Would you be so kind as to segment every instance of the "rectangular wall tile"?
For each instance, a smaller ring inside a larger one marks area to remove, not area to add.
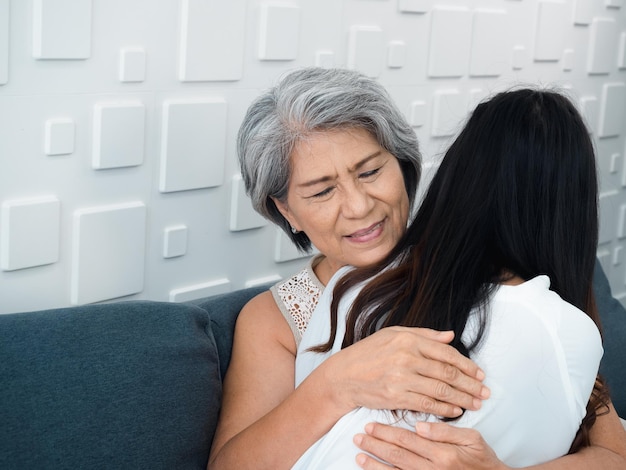
[[[254,210],[250,198],[246,195],[245,188],[241,175],[237,174],[232,179],[232,186],[230,208],[230,231],[239,231],[262,227],[267,225],[268,221]]]
[[[428,60],[428,77],[461,77],[467,73],[469,64],[472,21],[471,13],[468,8],[435,7],[432,12],[431,33]]]
[[[470,75],[475,76],[495,77],[499,76],[509,69],[510,65],[510,52],[506,40],[502,40],[507,36],[508,27],[507,23],[508,17],[504,10],[479,10],[474,13],[472,31],[470,69]]]
[[[140,102],[127,102],[99,103],[94,107],[92,164],[95,169],[105,169],[135,166],[142,164],[144,156],[145,124],[145,106]]]
[[[169,192],[219,186],[224,182],[224,164],[225,158],[227,103],[222,99],[214,99],[171,101],[165,102],[163,108],[161,150],[160,179],[159,188],[161,192]]]
[[[60,227],[60,201],[54,196],[21,200],[11,200],[3,202],[1,210],[0,237],[0,269],[9,271],[54,263],[59,259]]]
[[[116,298],[137,293],[143,289],[144,275],[144,264],[146,244],[146,207],[141,201],[115,205],[94,207],[77,210],[74,214],[73,222],[71,290],[71,304],[84,304]]]
[[[626,83],[621,82],[617,83],[608,83],[603,85],[603,91],[600,106],[600,115],[598,133],[598,137],[611,137],[618,136],[626,132]]]
[[[566,29],[567,25],[563,20],[568,11],[564,2],[560,0],[545,0],[538,3],[537,24],[535,34],[535,40],[534,59],[537,61],[556,61],[561,60],[565,46]]]
[[[299,38],[300,30],[299,26],[300,20],[300,8],[296,5],[263,3],[261,6],[259,31],[259,59],[264,60],[293,60],[297,58],[299,43]]]
[[[33,7],[33,57],[40,59],[87,59],[91,56],[92,12],[92,0],[34,0]]]
[[[169,294],[169,302],[184,302],[215,295],[223,294],[231,291],[232,289],[230,280],[226,278],[215,280],[183,287],[171,290]]]
[[[611,18],[594,18],[591,25],[588,53],[587,72],[590,74],[609,74],[612,70],[616,68],[616,51],[618,48],[618,34],[616,22]]]
[[[0,0],[0,85],[3,85],[7,83],[9,78],[9,48],[10,26],[10,7],[9,0]]]
[[[377,26],[353,25],[350,29],[348,52],[348,68],[357,70],[370,77],[376,78],[380,75],[384,62],[385,50],[382,30]]]
[[[241,80],[243,72],[243,65],[246,34],[246,0],[181,0],[181,10],[179,67],[179,80],[184,81],[200,81]]]

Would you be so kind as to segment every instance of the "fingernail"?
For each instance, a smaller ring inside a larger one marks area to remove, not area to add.
[[[481,390],[480,396],[481,398],[486,399],[490,397],[490,390],[488,387],[484,386],[483,386]]]
[[[366,458],[364,454],[358,454],[356,458],[356,462],[359,466],[363,466],[366,462]]]
[[[460,416],[463,412],[463,410],[459,407],[455,407],[453,410],[454,416]]]
[[[482,405],[482,401],[479,399],[474,398],[473,401],[473,408],[474,410],[478,410],[480,409]]]
[[[481,381],[486,377],[485,373],[482,369],[478,369],[476,376],[477,379]]]
[[[360,446],[363,441],[364,436],[361,434],[356,434],[353,439],[353,442],[358,446]]]
[[[365,427],[365,432],[369,434],[371,434],[373,431],[373,427],[375,426],[371,423],[368,423]]]
[[[423,436],[427,436],[430,432],[430,424],[425,422],[419,422],[415,424],[416,431],[417,433]]]

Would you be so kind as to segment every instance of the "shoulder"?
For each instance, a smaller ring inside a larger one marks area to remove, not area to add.
[[[271,292],[265,291],[254,297],[244,305],[238,317],[235,329],[236,338],[246,338],[246,341],[258,341],[265,343],[274,341],[295,354],[296,346],[294,338],[290,328],[285,319]]]

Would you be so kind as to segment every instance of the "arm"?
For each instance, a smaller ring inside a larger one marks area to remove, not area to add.
[[[510,468],[501,462],[477,432],[470,429],[459,428],[443,423],[420,424],[414,433],[396,427],[373,423],[366,428],[367,434],[355,435],[355,443],[364,451],[372,453],[402,469],[454,469],[459,468],[479,470],[504,470]],[[585,470],[591,468],[614,469],[626,469],[626,432],[614,409],[611,404],[610,413],[598,417],[591,431],[591,446],[580,450],[575,454],[567,455],[549,462],[527,468],[538,470]],[[382,470],[391,468],[364,454],[360,454],[358,458],[359,465],[366,470]]]
[[[221,414],[209,461],[209,468],[273,468],[288,468],[343,415],[358,406],[364,405],[434,411],[446,416],[454,416],[458,406],[475,408],[474,400],[484,390],[481,382],[473,377],[479,375],[479,368],[445,343],[451,341],[451,335],[427,330],[402,328],[386,329],[332,356],[314,371],[298,388],[294,390],[294,369],[296,348],[292,333],[270,294],[266,292],[258,296],[243,308],[236,325],[232,359],[224,384],[224,396]]]

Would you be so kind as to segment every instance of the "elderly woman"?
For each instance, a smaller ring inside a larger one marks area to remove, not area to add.
[[[239,153],[243,177],[255,208],[286,231],[299,248],[306,249],[313,245],[321,252],[306,269],[250,301],[241,312],[236,326],[232,360],[225,380],[223,406],[209,464],[210,469],[290,468],[305,450],[326,433],[345,414],[361,406],[374,409],[408,409],[451,418],[460,415],[462,409],[477,410],[490,391],[482,384],[484,372],[448,344],[454,338],[451,332],[412,328],[400,335],[391,329],[382,330],[332,356],[295,388],[294,367],[297,347],[325,284],[342,265],[367,266],[384,259],[404,234],[420,175],[420,158],[415,134],[384,89],[374,81],[352,71],[311,68],[293,72],[251,105],[239,133]],[[488,468],[499,463],[480,436],[470,431],[454,429],[429,442],[433,464],[437,468]],[[593,454],[594,461],[609,464],[619,458],[610,431],[621,425],[614,411],[598,421],[592,442],[606,447],[592,447],[584,452]],[[379,426],[364,445],[401,455],[409,465],[418,450],[403,435]],[[574,456],[570,466],[580,461],[580,468],[587,468],[585,461]]]

